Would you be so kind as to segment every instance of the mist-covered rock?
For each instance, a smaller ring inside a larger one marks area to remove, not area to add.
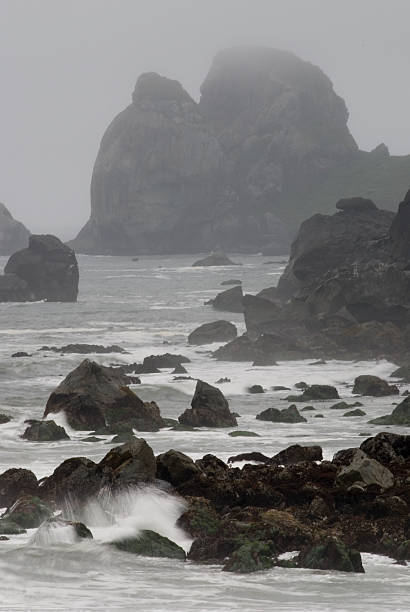
[[[359,150],[347,125],[348,113],[344,101],[336,94],[328,77],[317,67],[300,59],[291,53],[263,47],[238,47],[218,53],[202,86],[199,103],[195,102],[179,82],[149,72],[139,77],[129,106],[116,117],[105,132],[95,164],[91,184],[91,218],[71,245],[79,252],[97,254],[174,253],[219,250],[279,254],[287,251],[292,236],[301,221],[315,212],[329,212],[334,200],[359,194],[391,209],[406,186],[410,168],[410,157],[392,157],[383,145],[368,153]]]
[[[9,255],[15,251],[26,246],[30,233],[28,229],[20,222],[15,220],[5,205],[0,202],[0,255]]]

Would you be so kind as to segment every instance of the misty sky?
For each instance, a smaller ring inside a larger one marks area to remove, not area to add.
[[[410,85],[408,76],[410,60],[410,2],[405,0],[28,0],[0,0],[0,69],[1,73],[0,118],[0,200],[33,232],[51,231],[66,239],[73,237],[90,215],[89,186],[92,168],[103,132],[114,116],[128,104],[136,79],[141,72],[154,71],[179,80],[195,99],[213,56],[220,49],[237,44],[255,44],[287,49],[321,67],[331,79],[338,94],[345,99],[350,112],[350,128],[360,147],[367,150],[384,141],[393,154],[410,153],[409,123]]]

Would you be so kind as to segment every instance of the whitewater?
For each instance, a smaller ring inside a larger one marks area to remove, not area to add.
[[[218,312],[203,303],[222,291],[221,282],[231,278],[241,279],[245,293],[255,293],[268,286],[276,285],[286,263],[284,257],[231,256],[244,265],[213,268],[192,268],[193,256],[142,257],[136,262],[127,257],[102,257],[80,256],[80,296],[77,304],[43,303],[0,304],[0,412],[12,415],[12,421],[0,426],[0,473],[11,467],[29,468],[40,478],[50,474],[66,458],[83,455],[97,462],[112,448],[110,435],[97,442],[85,442],[86,433],[71,430],[60,415],[55,420],[66,428],[71,440],[39,444],[20,439],[27,418],[41,418],[49,394],[69,372],[81,362],[83,355],[53,353],[38,350],[43,346],[60,346],[71,343],[121,345],[128,354],[86,355],[104,365],[139,362],[147,355],[169,352],[183,354],[192,361],[186,365],[189,376],[214,384],[222,377],[231,381],[218,385],[229,401],[231,410],[240,414],[239,429],[259,433],[259,438],[230,438],[229,430],[169,431],[142,434],[156,454],[174,448],[196,459],[209,452],[225,460],[239,452],[258,451],[270,456],[294,443],[319,444],[327,460],[339,449],[357,445],[383,428],[368,423],[368,419],[392,412],[392,398],[363,398],[365,417],[342,417],[340,411],[328,409],[333,402],[316,403],[317,411],[305,414],[307,424],[275,424],[255,420],[255,416],[267,407],[288,407],[283,398],[290,393],[271,390],[276,384],[292,388],[298,381],[336,385],[343,400],[350,397],[352,379],[361,374],[375,374],[387,379],[396,366],[387,362],[331,362],[312,366],[312,360],[284,362],[268,367],[252,367],[250,363],[216,362],[209,353],[220,345],[187,346],[186,336],[200,324],[224,318],[236,324],[240,333],[244,331],[243,315]],[[347,612],[400,611],[410,609],[410,570],[388,558],[363,554],[364,574],[354,575],[332,572],[280,568],[243,576],[222,572],[220,566],[202,566],[173,560],[144,558],[121,552],[107,544],[119,537],[149,528],[159,532],[188,550],[192,539],[175,525],[185,505],[154,486],[116,497],[91,501],[84,510],[84,520],[94,534],[94,540],[77,543],[70,527],[33,530],[0,543],[0,610],[72,610],[177,611],[324,611]],[[144,400],[156,400],[164,417],[177,418],[190,404],[196,380],[176,381],[168,369],[159,374],[141,375],[142,384],[131,387]],[[247,388],[259,383],[268,391],[262,395],[250,395]],[[17,351],[29,352],[30,357],[10,358]],[[408,434],[406,428],[394,427],[390,430]]]

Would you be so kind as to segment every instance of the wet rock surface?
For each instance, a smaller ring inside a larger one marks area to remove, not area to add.
[[[230,411],[228,403],[221,391],[205,382],[198,379],[193,398],[191,404],[191,408],[186,410],[183,414],[179,416],[179,421],[182,425],[186,425],[196,427],[230,427],[238,425],[236,419]]]

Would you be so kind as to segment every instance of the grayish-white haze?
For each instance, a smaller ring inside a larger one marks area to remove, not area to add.
[[[154,71],[179,80],[196,99],[213,56],[219,49],[240,44],[255,44],[287,49],[321,67],[333,81],[336,91],[345,99],[350,112],[350,127],[360,147],[367,150],[384,141],[394,155],[410,153],[409,125],[410,89],[408,74],[410,59],[410,0],[42,0],[0,0],[0,68],[1,72],[0,123],[0,198],[17,218],[35,232],[52,231],[64,238],[72,237],[89,217],[89,186],[92,168],[102,134],[113,117],[128,104],[136,79],[141,72]]]

